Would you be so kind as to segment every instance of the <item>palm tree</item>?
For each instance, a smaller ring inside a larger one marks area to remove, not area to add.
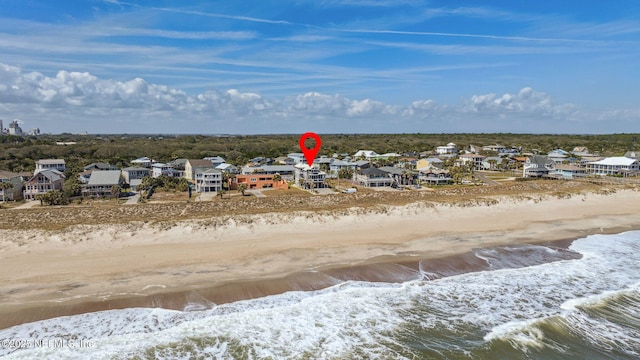
[[[13,188],[13,184],[9,182],[0,182],[0,190],[2,190],[3,196],[3,201],[6,202],[6,200],[7,196],[6,191],[12,188]]]
[[[118,185],[113,185],[111,188],[111,195],[115,196],[117,200],[120,196],[120,195],[122,188]]]

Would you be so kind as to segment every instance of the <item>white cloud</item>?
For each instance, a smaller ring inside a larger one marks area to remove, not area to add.
[[[572,104],[557,104],[549,94],[526,87],[515,93],[506,93],[500,96],[493,93],[474,95],[458,104],[443,104],[431,99],[417,100],[406,106],[394,105],[371,99],[351,99],[341,95],[309,92],[296,96],[270,100],[255,92],[246,92],[236,89],[214,90],[193,94],[163,85],[151,84],[141,78],[124,81],[102,79],[90,73],[60,71],[53,77],[37,72],[25,73],[19,68],[0,63],[0,118],[20,118],[48,132],[60,132],[86,129],[95,132],[163,132],[289,133],[295,131],[306,131],[312,126],[324,132],[431,132],[466,131],[471,132],[494,131],[527,132],[627,132],[640,131],[637,124],[639,109],[624,109],[591,112]],[[531,120],[536,122],[536,128],[530,128]]]
[[[529,87],[525,87],[516,94],[512,94],[506,93],[499,97],[495,94],[475,95],[470,98],[461,110],[465,112],[494,114],[497,113],[507,114],[511,113],[526,114],[532,116],[570,116],[576,111],[576,107],[571,104],[555,104],[550,95],[543,92],[538,92]]]

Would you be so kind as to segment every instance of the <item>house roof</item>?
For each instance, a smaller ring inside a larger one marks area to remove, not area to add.
[[[154,161],[148,157],[141,157],[131,161],[131,163],[144,163]]]
[[[379,168],[380,170],[396,175],[407,175],[413,173],[413,171],[405,169],[389,166],[384,166]]]
[[[216,173],[220,174],[222,173],[220,170],[212,168],[206,168],[208,169],[201,168],[197,168],[195,171],[196,174],[203,174]]]
[[[485,157],[485,156],[477,154],[471,154],[467,153],[469,154],[463,154],[458,157],[465,158],[470,158],[477,159],[479,158],[484,159]]]
[[[3,170],[0,170],[0,179],[9,179],[20,176],[19,174]]]
[[[389,172],[382,170],[378,168],[368,168],[359,171],[359,174],[367,176],[386,176],[390,173]]]
[[[143,171],[150,172],[150,169],[141,167],[125,167],[127,168],[123,168],[122,171],[132,172],[133,171]]]
[[[53,182],[57,181],[61,179],[64,179],[64,175],[59,171],[52,169],[47,169],[38,172],[29,180],[30,182],[35,179],[38,175],[41,175]]]
[[[231,164],[227,163],[223,163],[215,167],[215,169],[224,170],[231,168],[237,168],[237,167]]]
[[[529,156],[529,161],[531,164],[544,165],[548,165],[554,162],[547,157],[542,155],[534,155],[530,157]]]
[[[638,160],[632,158],[622,157],[608,157],[610,158],[606,158],[599,161],[591,162],[590,164],[602,165],[621,166],[629,166],[633,164],[634,163],[638,162]]]
[[[331,165],[336,166],[354,166],[358,165],[354,162],[350,162],[341,160],[334,160],[331,164]]]
[[[581,171],[586,171],[586,169],[584,168],[569,164],[559,164],[554,166],[554,168],[557,170],[570,171],[574,172]]]
[[[91,174],[91,176],[89,180],[88,185],[93,186],[116,185],[120,183],[121,174],[121,170],[94,170]]]
[[[352,156],[357,157],[363,156],[368,158],[378,156],[378,155],[375,151],[369,150],[359,150]]]
[[[63,159],[41,159],[37,161],[36,160],[36,164],[45,164],[49,165],[56,164],[65,164],[65,160]]]
[[[96,163],[92,163],[84,167],[85,170],[89,170],[95,168],[101,170],[114,170],[118,168],[116,166],[106,163],[102,162],[98,162]]]
[[[212,162],[212,163],[214,162],[218,163],[222,163],[226,162],[225,159],[219,156],[216,156],[212,157],[205,157],[204,160],[208,160]]]
[[[294,170],[294,166],[292,165],[264,165],[260,166],[256,166],[254,167],[248,166],[242,168],[243,172],[251,171],[276,172],[293,172]]]
[[[191,166],[193,168],[213,168],[213,164],[210,160],[200,159],[189,159],[188,162]]]

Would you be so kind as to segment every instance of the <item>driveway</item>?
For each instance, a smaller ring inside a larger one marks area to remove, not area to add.
[[[261,190],[245,190],[245,193],[251,194],[255,196],[260,198],[262,197],[266,197],[262,192]]]
[[[136,194],[128,198],[124,205],[130,205],[137,204],[139,200],[141,194],[137,193]]]
[[[23,204],[19,206],[11,208],[9,209],[26,209],[31,208],[35,206],[39,206],[40,205],[40,201],[36,200],[30,200],[32,201],[27,201]]]

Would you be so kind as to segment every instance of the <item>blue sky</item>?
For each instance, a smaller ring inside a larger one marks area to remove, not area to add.
[[[385,132],[509,132],[586,133],[640,132],[640,2],[633,0],[603,1],[476,1],[370,0],[262,1],[258,2],[78,0],[74,1],[0,0],[0,120],[21,119],[25,128],[39,127],[44,132],[212,133]]]

